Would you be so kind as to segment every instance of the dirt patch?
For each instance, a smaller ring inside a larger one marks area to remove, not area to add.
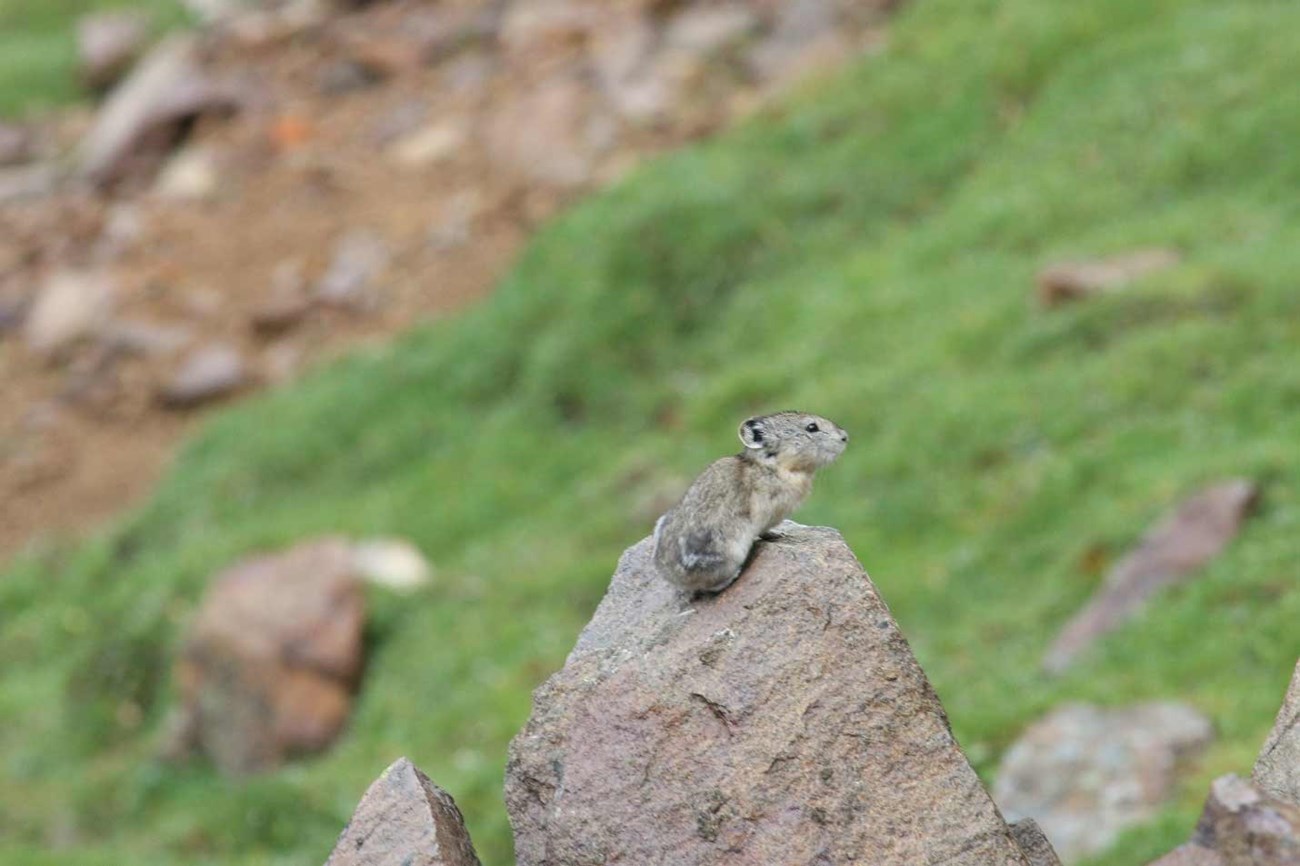
[[[727,18],[707,4],[378,2],[351,13],[251,13],[208,28],[197,41],[205,70],[239,96],[239,110],[168,126],[161,168],[133,169],[110,189],[76,179],[44,188],[34,171],[69,162],[93,124],[88,110],[74,111],[35,126],[36,163],[6,170],[38,181],[5,201],[0,181],[0,462],[0,558],[47,533],[84,533],[147,494],[173,454],[176,444],[212,406],[295,380],[303,371],[365,342],[385,340],[418,322],[444,316],[483,296],[502,274],[536,225],[576,198],[622,175],[643,158],[728,125],[809,68],[836,62],[877,41],[876,16],[832,0],[790,5],[810,9],[803,31],[772,3],[728,4]],[[112,280],[111,310],[95,320],[73,320],[53,343],[33,340],[31,313],[52,278],[70,272]],[[159,397],[189,356],[215,344],[236,349],[248,373],[247,384],[183,411]],[[139,147],[159,147],[160,137],[152,130]]]

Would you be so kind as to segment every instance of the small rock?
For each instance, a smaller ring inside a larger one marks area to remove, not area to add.
[[[15,331],[22,327],[26,314],[26,305],[21,298],[0,297],[0,337]]]
[[[532,88],[502,101],[488,123],[486,142],[489,156],[506,170],[529,182],[564,188],[580,186],[591,178],[595,154],[587,137],[589,101],[585,89],[575,77],[564,75],[540,82]],[[528,130],[528,135],[521,135],[520,130]]]
[[[231,395],[249,383],[247,367],[239,351],[230,345],[212,344],[199,349],[188,357],[165,385],[159,391],[159,401],[164,407],[172,409],[187,409]]]
[[[1277,715],[1275,725],[1264,745],[1254,767],[1253,780],[1260,790],[1270,796],[1300,807],[1300,662],[1297,663],[1292,680],[1282,706]]]
[[[297,261],[287,261],[278,265],[272,276],[272,286],[269,299],[253,310],[250,316],[250,325],[254,332],[263,337],[279,336],[298,326],[312,310],[313,300],[308,296],[301,263]]]
[[[340,95],[372,87],[382,81],[384,76],[373,68],[351,59],[341,59],[326,64],[318,73],[316,87],[323,95]]]
[[[526,52],[549,52],[579,43],[595,25],[599,16],[599,10],[574,0],[531,0],[531,2],[512,2],[505,13],[500,25],[500,39],[506,54],[518,57]]]
[[[209,149],[201,147],[187,147],[171,157],[162,169],[153,189],[154,195],[161,199],[176,202],[193,202],[209,200],[216,196],[219,184],[215,157]]]
[[[187,328],[134,321],[119,320],[111,323],[104,328],[102,340],[112,351],[149,357],[165,356],[177,353],[192,341],[193,333]]]
[[[373,539],[355,544],[353,548],[353,564],[358,575],[369,582],[397,590],[411,590],[427,584],[432,579],[432,568],[420,550],[409,542],[399,539]]]
[[[1297,866],[1300,862],[1300,807],[1268,798],[1236,775],[1227,775],[1214,780],[1191,844],[1215,852],[1226,866]]]
[[[3,204],[48,196],[58,188],[60,176],[58,171],[53,165],[37,164],[0,168],[0,204]]]
[[[1033,819],[1025,818],[1010,825],[1013,837],[1026,857],[1030,866],[1061,866],[1061,862],[1047,837]]]
[[[1140,250],[1102,260],[1066,262],[1052,265],[1038,274],[1038,296],[1041,303],[1049,307],[1120,289],[1145,276],[1174,267],[1182,261],[1181,253],[1170,249],[1157,248]]]
[[[312,310],[313,302],[309,297],[286,296],[271,299],[254,309],[250,314],[250,326],[257,335],[264,337],[272,337],[284,334],[298,326]]]
[[[350,545],[336,538],[305,543],[282,553],[248,559],[216,575],[189,629],[175,671],[180,700],[166,751],[177,759],[197,751],[209,755],[223,774],[239,776],[271,769],[292,756],[322,750],[340,734],[350,711],[352,695],[362,671],[365,610],[362,586],[353,571]]]
[[[353,230],[344,235],[335,246],[334,256],[328,269],[318,282],[315,291],[316,297],[325,304],[357,310],[372,308],[377,301],[373,290],[375,281],[388,266],[389,254],[387,245],[379,235],[366,230]]]
[[[29,161],[34,155],[34,136],[28,127],[12,123],[0,122],[0,167],[7,167]]]
[[[148,20],[140,14],[129,12],[103,12],[85,16],[77,22],[77,43],[80,77],[85,87],[94,92],[106,92],[123,77],[144,52],[148,41],[150,26]]]
[[[1248,479],[1234,479],[1207,488],[1192,496],[1146,534],[1137,548],[1116,565],[1108,575],[1103,586],[1085,608],[1066,625],[1044,659],[1044,669],[1058,674],[1072,664],[1076,657],[1101,636],[1115,629],[1138,613],[1150,597],[1163,588],[1184,581],[1218,555],[1236,536],[1258,497],[1258,487]]]
[[[1203,750],[1213,738],[1212,724],[1193,708],[1173,703],[1150,703],[1112,710],[1078,703],[1061,707],[1029,727],[1003,756],[992,793],[1009,820],[1035,819],[1066,863],[1076,861],[1111,846],[1122,830],[1152,817],[1173,793],[1179,763]]]
[[[1215,852],[1202,846],[1189,843],[1178,848],[1149,865],[1152,866],[1226,866],[1225,862],[1222,857]]]
[[[48,357],[56,357],[76,343],[96,335],[106,324],[113,308],[116,284],[104,273],[81,271],[60,271],[51,275],[44,283],[27,317],[25,334],[28,345],[33,351]]]
[[[394,141],[388,151],[396,164],[408,168],[420,168],[450,159],[464,146],[467,136],[464,126],[460,122],[444,121],[423,127]]]
[[[824,53],[843,38],[840,14],[836,0],[788,0],[778,6],[777,17],[770,33],[750,51],[750,63],[754,72],[765,81],[778,85],[799,77],[808,67],[816,65],[814,56]]]
[[[325,866],[480,866],[461,814],[452,797],[436,785],[406,758],[399,758],[368,789],[341,835]]]
[[[486,46],[495,39],[500,22],[500,14],[496,8],[475,8],[471,6],[444,6],[430,10],[422,10],[408,22],[408,30],[413,33],[420,57],[425,64],[434,65],[447,61],[466,51]]]
[[[99,185],[109,185],[131,176],[152,172],[177,142],[187,124],[202,115],[232,111],[239,105],[230,89],[219,85],[205,73],[200,63],[196,41],[191,37],[173,36],[151,51],[111,95],[97,116],[94,126],[80,145],[80,173],[86,180]]]
[[[758,16],[747,4],[738,2],[688,5],[668,22],[664,35],[664,43],[667,49],[705,58],[741,44],[759,30],[761,22]]]

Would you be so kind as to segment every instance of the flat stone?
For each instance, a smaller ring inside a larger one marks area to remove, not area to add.
[[[1187,580],[1222,552],[1236,536],[1258,497],[1258,487],[1247,479],[1232,479],[1201,490],[1182,503],[1143,537],[1138,547],[1117,564],[1108,575],[1103,586],[1086,606],[1067,623],[1044,658],[1044,669],[1057,674],[1070,666],[1080,654],[1099,638],[1136,616],[1151,597],[1164,588]]]
[[[1063,262],[1050,266],[1038,274],[1038,298],[1044,306],[1055,306],[1065,303],[1119,290],[1144,277],[1174,267],[1182,261],[1182,255],[1176,250],[1160,248],[1138,250],[1103,259]]]
[[[199,349],[186,358],[158,394],[159,401],[167,409],[188,409],[229,396],[249,383],[249,374],[242,355],[232,346],[221,344],[210,344]]]
[[[116,291],[114,282],[108,275],[99,272],[66,270],[53,273],[45,281],[26,319],[25,335],[28,346],[35,352],[50,358],[56,357],[76,343],[97,335],[106,325],[112,310]]]

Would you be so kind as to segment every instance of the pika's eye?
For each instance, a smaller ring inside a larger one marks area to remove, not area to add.
[[[814,421],[813,423],[809,423],[806,427],[807,432],[814,433],[819,432],[819,427]]]

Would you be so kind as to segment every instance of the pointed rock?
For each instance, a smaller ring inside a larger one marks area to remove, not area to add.
[[[1011,830],[1014,838],[1029,861],[1030,866],[1061,866],[1061,861],[1047,837],[1037,823],[1033,819],[1027,818],[1011,824]]]
[[[561,670],[535,693],[532,718],[511,745],[505,788],[519,866],[611,862],[725,866],[753,863],[866,864],[889,866],[926,862],[957,866],[1027,866],[1027,860],[952,735],[942,706],[869,578],[836,531],[786,523],[780,540],[760,544],[751,564],[734,585],[718,596],[690,602],[653,572],[649,538],[624,553],[608,593]]]
[[[1283,704],[1278,713],[1274,727],[1260,754],[1253,771],[1253,781],[1265,794],[1300,807],[1300,662],[1298,662]]]
[[[479,862],[460,812],[451,796],[436,785],[405,757],[397,760],[369,787],[324,866],[478,866]]]

